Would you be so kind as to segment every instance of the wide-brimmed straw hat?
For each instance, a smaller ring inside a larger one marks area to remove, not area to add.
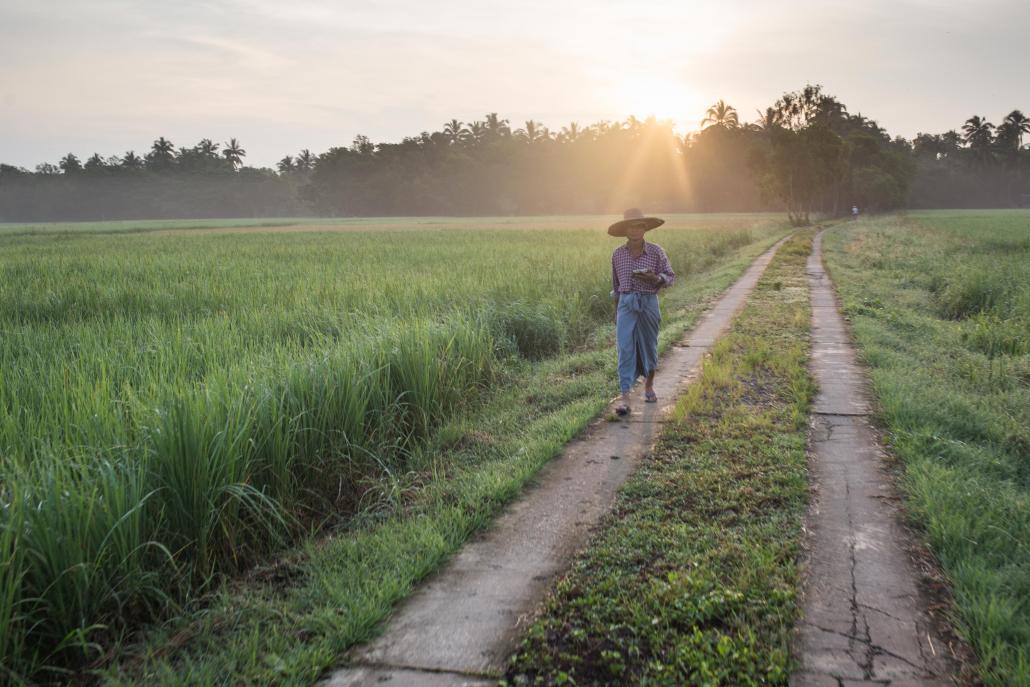
[[[624,219],[609,226],[608,233],[610,236],[621,237],[625,237],[628,229],[637,226],[643,226],[645,231],[649,231],[658,227],[664,224],[665,220],[654,217],[646,217],[639,208],[629,208],[624,213]]]

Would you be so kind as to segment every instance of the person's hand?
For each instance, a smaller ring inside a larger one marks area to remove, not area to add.
[[[635,274],[634,276],[650,286],[656,286],[660,284],[662,280],[659,276],[652,271],[648,271],[643,273]]]

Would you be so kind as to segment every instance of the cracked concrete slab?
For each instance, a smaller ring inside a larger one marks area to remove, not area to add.
[[[956,668],[950,659],[933,648],[948,646],[934,631],[916,570],[905,547],[907,534],[900,525],[894,488],[882,465],[883,452],[867,416],[870,408],[865,375],[857,362],[828,277],[822,268],[821,234],[815,240],[807,271],[813,306],[811,369],[820,389],[813,405],[809,443],[813,498],[807,520],[809,555],[804,593],[804,618],[797,631],[802,669],[790,678],[794,687],[825,685],[947,685]]]
[[[681,392],[697,377],[708,346],[725,332],[770,262],[782,240],[756,260],[703,317],[681,345],[672,347],[661,360],[654,388],[661,402],[654,404],[635,403],[630,419],[612,422],[599,418],[540,471],[535,483],[485,530],[470,540],[445,566],[398,606],[379,638],[352,650],[345,658],[347,665],[329,676],[328,684],[334,687],[389,684],[461,685],[502,673],[528,618],[545,595],[556,576],[563,572],[600,518],[608,510],[616,492],[650,450],[668,412]]]
[[[384,687],[496,687],[497,680],[486,677],[465,675],[451,672],[433,672],[391,667],[362,666],[336,676],[327,684],[333,687],[355,687],[374,684]]]

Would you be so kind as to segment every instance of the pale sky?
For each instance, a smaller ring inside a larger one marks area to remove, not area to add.
[[[517,127],[530,117],[552,128],[653,114],[674,120],[681,131],[696,129],[707,105],[722,97],[748,121],[785,91],[818,82],[855,112],[872,117],[894,135],[959,128],[968,116],[980,114],[996,123],[1012,109],[1030,110],[1030,1],[869,0],[780,2],[752,0],[584,0],[507,2],[434,0],[0,0],[0,162],[31,167],[73,151],[83,160],[91,154],[145,153],[153,139],[163,135],[178,145],[192,145],[205,136],[220,142],[239,137],[251,165],[268,165],[305,147],[318,153],[364,134],[379,142],[439,129],[451,117],[468,122],[494,111]]]

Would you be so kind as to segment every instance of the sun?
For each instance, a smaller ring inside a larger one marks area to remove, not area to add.
[[[612,85],[612,109],[642,119],[652,115],[657,118],[672,120],[678,129],[685,126],[688,130],[694,121],[700,119],[704,110],[702,98],[686,84],[677,79],[648,75],[635,74],[622,77]]]

